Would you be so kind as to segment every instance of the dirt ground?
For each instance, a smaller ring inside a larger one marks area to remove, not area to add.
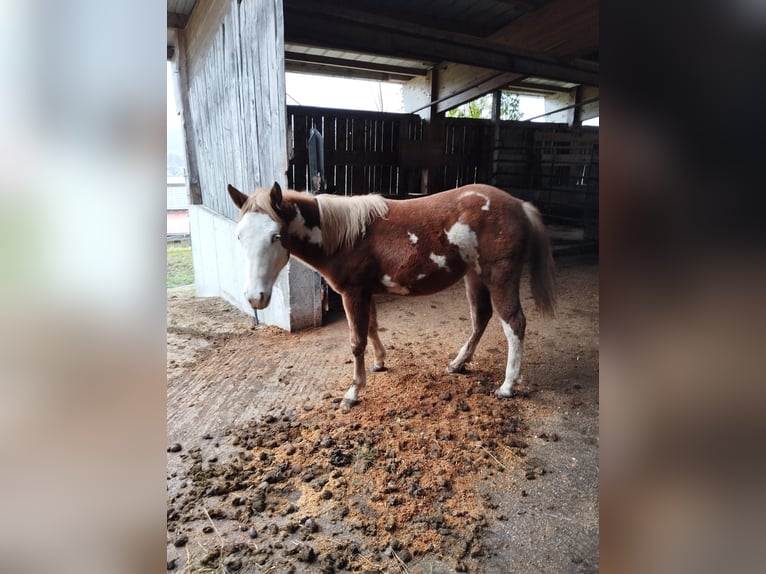
[[[598,266],[587,260],[557,260],[559,300],[555,319],[542,319],[534,308],[525,277],[521,294],[527,323],[521,381],[510,400],[493,397],[505,371],[506,343],[498,319],[492,320],[465,374],[447,374],[446,367],[469,335],[470,318],[462,283],[437,295],[416,298],[382,297],[377,300],[381,337],[388,352],[386,372],[370,374],[359,404],[345,415],[337,407],[351,380],[352,365],[343,311],[332,313],[326,326],[293,334],[261,325],[220,299],[195,299],[192,287],[168,290],[168,514],[167,549],[169,572],[376,572],[589,573],[598,571]]]

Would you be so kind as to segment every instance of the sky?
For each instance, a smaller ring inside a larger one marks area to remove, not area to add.
[[[287,104],[292,105],[330,107],[343,109],[366,110],[390,112],[404,112],[400,85],[398,84],[342,78],[291,73],[287,72],[286,79]],[[180,126],[180,120],[177,116],[172,88],[172,70],[168,62],[168,86],[167,90],[168,110],[168,126]],[[542,98],[521,96],[521,112],[528,117],[544,113]],[[383,106],[381,111],[379,104],[381,98]]]
[[[402,100],[402,88],[400,84],[386,83],[331,77],[314,76],[287,72],[286,77],[287,104],[305,105],[390,112],[405,113]],[[520,101],[520,109],[524,117],[530,117],[544,113],[542,98],[531,96],[521,96]],[[383,106],[381,111],[378,102],[382,98]]]

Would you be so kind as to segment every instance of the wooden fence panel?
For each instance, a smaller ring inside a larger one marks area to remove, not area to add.
[[[324,135],[324,150],[326,191],[341,195],[354,195],[373,192],[391,196],[398,196],[407,193],[402,185],[401,168],[401,135],[406,132],[411,139],[422,137],[422,121],[419,117],[408,115],[292,106],[288,106],[289,121],[293,128],[293,137],[294,152],[289,171],[289,186],[302,191],[309,188],[310,176],[304,175],[308,160],[305,150],[310,127],[314,125]]]
[[[288,106],[288,117],[293,133],[294,156],[290,166],[290,186],[296,189],[309,189],[306,144],[312,124],[324,134],[326,192],[342,195],[354,195],[375,192],[391,197],[405,197],[422,193],[423,174],[429,169],[430,189],[445,189],[472,183],[491,183],[523,199],[534,201],[547,217],[587,227],[596,234],[598,193],[598,128],[569,129],[566,125],[505,121],[496,126],[491,121],[446,117],[442,123],[443,137],[438,141],[427,136],[428,124],[416,115],[396,114]]]

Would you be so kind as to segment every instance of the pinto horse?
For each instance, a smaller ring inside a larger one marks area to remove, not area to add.
[[[353,381],[340,406],[345,411],[358,402],[358,393],[366,384],[364,356],[368,338],[374,350],[373,372],[384,370],[385,351],[379,337],[374,294],[423,295],[441,291],[464,277],[473,331],[448,368],[448,372],[462,372],[475,350],[494,310],[499,316],[509,347],[504,381],[495,393],[499,397],[510,397],[513,384],[519,380],[526,320],[520,304],[519,287],[523,264],[529,259],[531,288],[537,307],[545,315],[554,313],[554,269],[549,240],[537,208],[496,188],[478,183],[419,198],[404,200],[389,200],[377,195],[352,196],[312,195],[292,190],[283,192],[276,182],[270,190],[258,189],[249,197],[229,184],[228,192],[241,213],[236,232],[246,254],[246,298],[255,310],[267,307],[275,280],[292,254],[319,272],[342,297],[350,332],[351,351],[354,358]]]

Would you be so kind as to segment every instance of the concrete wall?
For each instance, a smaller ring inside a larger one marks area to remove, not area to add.
[[[581,121],[585,121],[599,116],[600,107],[599,104],[600,103],[597,99],[596,101],[581,107],[580,116]],[[581,101],[599,97],[599,87],[583,86],[581,89],[580,97]]]
[[[244,252],[235,235],[236,223],[229,219],[201,205],[192,205],[189,210],[196,295],[200,297],[220,296],[250,316],[255,313],[243,296],[245,280]],[[290,331],[322,325],[320,275],[299,261],[293,258],[281,273],[274,287],[270,304],[266,309],[257,312],[258,321]]]
[[[544,99],[544,108],[546,113],[557,110],[575,103],[574,95],[570,93],[558,93],[556,94],[546,95]],[[545,122],[552,123],[562,123],[571,125],[574,117],[574,108],[551,114],[545,117]]]

